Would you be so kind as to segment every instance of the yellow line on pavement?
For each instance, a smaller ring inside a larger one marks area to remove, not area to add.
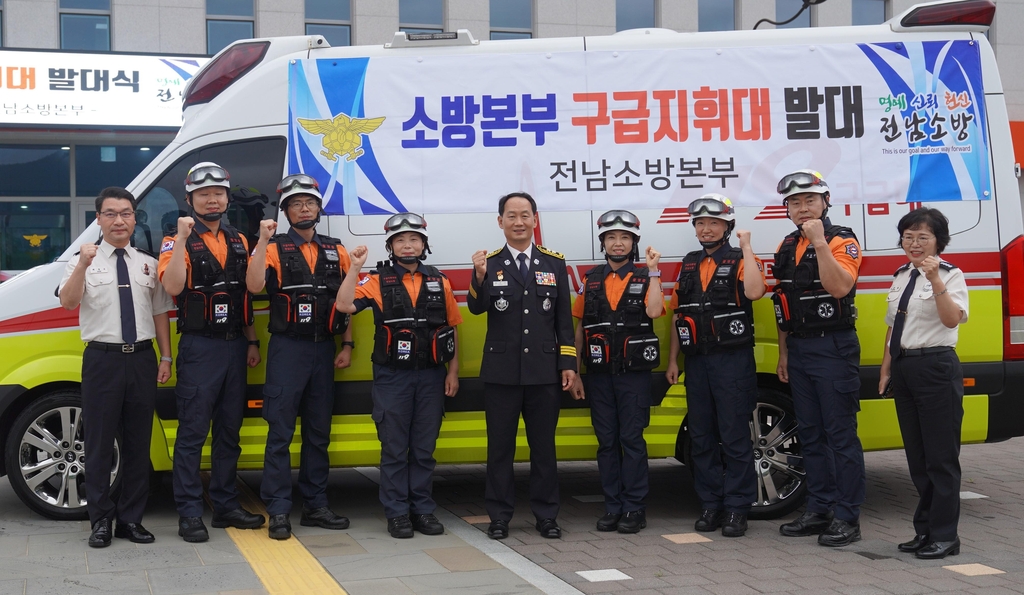
[[[315,593],[319,595],[348,595],[335,579],[305,547],[294,534],[290,539],[281,541],[269,538],[266,525],[253,531],[227,527],[226,531],[270,595],[291,595]],[[241,505],[251,512],[268,517],[264,504],[242,481],[238,480],[239,497]]]

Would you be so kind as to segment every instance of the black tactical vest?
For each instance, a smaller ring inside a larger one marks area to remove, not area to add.
[[[645,300],[650,283],[649,270],[645,267],[635,268],[617,305],[617,309],[612,309],[605,290],[605,280],[611,268],[606,266],[598,266],[588,272],[584,279],[585,291],[582,323],[585,335],[585,351],[582,355],[589,372],[621,373],[625,371],[639,371],[655,368],[660,360],[657,338],[653,333],[652,319],[647,315]]]
[[[799,263],[796,260],[796,250],[802,233],[798,230],[785,237],[776,255],[772,271],[777,283],[772,299],[775,305],[776,318],[781,330],[791,333],[795,336],[810,335],[855,328],[857,314],[854,301],[856,290],[856,284],[847,295],[838,299],[831,296],[821,285],[817,256],[813,246],[808,245]],[[851,228],[828,224],[824,230],[827,243],[836,237],[857,239]]]
[[[267,284],[271,299],[269,330],[273,333],[285,335],[294,338],[321,341],[344,332],[348,323],[348,316],[337,311],[335,307],[336,295],[344,277],[340,262],[340,239],[319,235],[318,252],[315,269],[311,271],[305,257],[289,235],[285,233],[274,236],[273,240],[277,247],[280,263],[281,282]]]
[[[443,364],[452,359],[455,351],[455,332],[448,324],[443,274],[434,267],[420,263],[418,272],[424,275],[416,305],[412,304],[411,298],[402,281],[402,275],[407,273],[406,269],[395,267],[389,262],[379,262],[377,268],[382,301],[381,318],[375,337],[375,344],[371,359],[374,363],[402,369],[421,369]]]
[[[220,229],[224,234],[228,244],[225,264],[223,268],[195,229],[186,240],[187,255],[191,266],[191,278],[177,298],[178,312],[177,326],[180,333],[230,338],[239,336],[243,326],[252,324],[251,295],[247,292],[245,280],[248,262],[248,253],[239,232],[231,226],[221,224]]]
[[[700,265],[705,255],[704,251],[691,252],[684,257],[676,290],[678,305],[675,311],[679,316],[676,323],[676,331],[680,341],[680,348],[684,354],[708,353],[729,349],[748,348],[754,346],[753,312],[752,303],[745,296],[739,280],[739,269],[743,256],[741,248],[729,248],[717,266],[706,291],[701,280]]]

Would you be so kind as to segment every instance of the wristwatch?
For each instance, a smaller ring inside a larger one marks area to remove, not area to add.
[[[257,347],[258,349],[260,346],[260,342],[257,338],[257,340],[252,340],[248,341],[248,345]]]
[[[344,341],[341,343],[342,347],[348,346],[354,349],[355,345],[356,344],[352,341]]]
[[[657,271],[649,271],[648,274],[649,277],[660,278],[661,276],[661,271],[659,270]]]

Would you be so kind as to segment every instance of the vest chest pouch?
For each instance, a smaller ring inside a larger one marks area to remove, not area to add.
[[[697,323],[692,317],[684,315],[680,315],[675,322],[676,333],[678,338],[681,352],[685,355],[695,355],[698,351]]]
[[[444,326],[433,330],[430,334],[430,343],[431,361],[435,364],[444,364],[453,359],[455,354],[455,329],[450,326]]]
[[[333,335],[338,335],[343,334],[350,324],[350,315],[338,311],[336,307],[336,301],[332,298],[328,304],[329,311],[328,318],[328,331]]]
[[[179,331],[201,331],[206,327],[207,301],[206,295],[201,292],[195,291],[190,291],[185,294],[183,298],[178,299],[182,302],[178,305],[185,316],[179,316],[177,323]]]
[[[835,329],[841,320],[849,317],[851,313],[845,311],[844,301],[833,297],[823,290],[821,291],[799,296],[798,301],[799,316],[798,314],[799,325],[794,325],[794,330],[801,332],[811,332]]]
[[[232,311],[233,306],[231,296],[225,292],[218,292],[211,295],[209,299],[209,319],[212,327],[216,330],[222,329],[227,330],[229,329],[232,316]]]
[[[298,294],[293,301],[294,313],[293,319],[297,334],[314,334],[316,330],[316,322],[318,314],[317,309],[317,301],[315,296],[310,294]]]
[[[741,310],[721,313],[713,315],[711,325],[719,346],[733,348],[751,345],[753,341],[753,328],[745,312]]]
[[[586,347],[585,362],[589,372],[606,372],[610,369],[611,363],[611,347],[610,340],[607,334],[598,332],[586,332]]]
[[[292,305],[291,298],[288,294],[278,293],[272,296],[270,300],[270,315],[268,327],[269,332],[274,333],[282,333],[288,330],[288,326],[292,321]]]
[[[773,302],[775,315],[777,324],[780,330],[788,333],[791,329],[791,316],[788,298],[784,292],[780,291],[775,291],[771,298]]]
[[[391,359],[390,364],[396,368],[401,369],[415,369],[417,362],[417,336],[414,330],[410,329],[399,329],[392,332],[391,341]]]
[[[624,346],[624,359],[626,371],[634,372],[639,371],[650,371],[660,366],[660,346],[658,337],[652,333],[646,333],[627,337]]]

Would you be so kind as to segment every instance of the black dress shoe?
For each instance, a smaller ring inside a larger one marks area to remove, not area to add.
[[[638,532],[647,526],[646,516],[644,508],[639,510],[626,512],[623,516],[618,525],[617,532],[625,534],[633,534]]]
[[[215,513],[212,522],[212,526],[216,528],[223,528],[232,527],[240,529],[255,529],[260,527],[265,523],[265,518],[261,515],[254,514],[249,512],[243,508],[240,507],[232,511],[225,513]]]
[[[391,536],[398,539],[412,538],[414,534],[413,526],[408,515],[400,515],[400,516],[388,518],[388,530]]]
[[[722,526],[721,534],[725,537],[742,537],[745,533],[748,527],[747,520],[747,515],[743,513],[733,512],[728,512],[725,516]]]
[[[118,538],[126,538],[135,543],[146,544],[153,543],[155,539],[154,535],[138,523],[124,523],[118,522],[115,529],[114,536]]]
[[[111,542],[111,527],[112,521],[108,518],[104,518],[99,520],[93,525],[91,534],[88,540],[88,546],[95,548],[100,548],[109,546]]]
[[[724,515],[723,510],[711,509],[702,510],[701,515],[695,523],[695,530],[702,532],[709,532],[714,531],[720,527],[723,521]]]
[[[281,514],[277,515],[271,515],[268,528],[268,534],[271,539],[280,540],[286,540],[290,538],[292,528],[288,514]]]
[[[200,517],[179,517],[179,524],[178,535],[182,537],[184,541],[191,543],[204,542],[210,538],[206,527],[203,521]]]
[[[508,537],[509,531],[508,522],[501,520],[492,520],[488,528],[487,533],[491,539],[500,540]]]
[[[951,541],[935,541],[930,543],[916,552],[916,557],[922,559],[941,559],[951,555],[959,555],[961,544],[958,537]]]
[[[538,520],[535,526],[542,537],[552,539],[559,539],[561,536],[561,530],[555,519],[551,518],[552,519],[542,519]]]
[[[309,509],[304,508],[300,521],[301,526],[318,526],[322,528],[333,530],[343,530],[348,528],[350,523],[348,518],[336,514],[326,506],[321,508]]]
[[[909,553],[917,552],[929,544],[929,539],[927,535],[917,534],[912,540],[902,543],[897,546],[899,551]]]
[[[619,520],[622,516],[621,514],[607,513],[597,521],[596,528],[598,531],[605,532],[615,531],[618,527]]]
[[[816,535],[820,534],[828,528],[832,520],[833,516],[831,512],[825,514],[806,511],[798,519],[780,526],[780,533],[785,536],[803,536]]]
[[[840,519],[833,519],[830,525],[819,535],[818,540],[819,545],[831,547],[840,547],[849,545],[861,539],[861,535],[859,524],[855,523],[850,523]]]
[[[426,535],[440,535],[444,533],[444,525],[433,515],[434,514],[411,514],[410,519],[414,530]]]

